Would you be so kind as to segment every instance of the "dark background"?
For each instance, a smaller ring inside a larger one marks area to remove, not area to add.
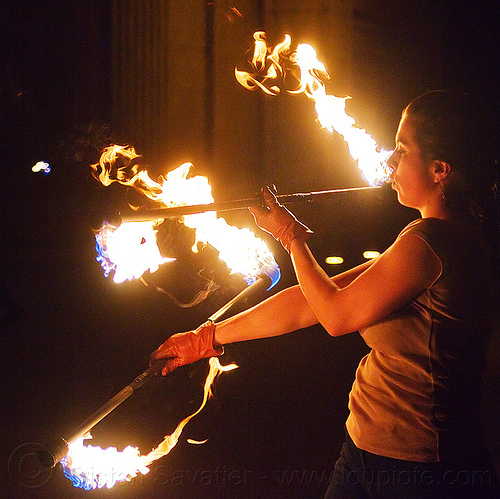
[[[169,297],[138,281],[116,284],[104,276],[95,256],[93,231],[103,215],[123,205],[129,193],[117,186],[104,189],[91,177],[89,163],[96,161],[102,146],[112,142],[134,144],[156,176],[186,161],[193,161],[196,173],[208,176],[216,201],[251,196],[265,183],[275,183],[282,193],[364,185],[340,138],[327,134],[315,121],[312,103],[301,97],[282,96],[274,100],[242,89],[232,77],[251,45],[253,30],[264,29],[275,42],[290,32],[293,42],[311,42],[332,74],[331,92],[352,97],[348,110],[386,148],[391,148],[400,112],[412,97],[432,88],[454,87],[478,94],[498,113],[498,2],[391,1],[311,2],[205,2],[75,0],[71,2],[4,2],[1,7],[0,114],[1,150],[1,229],[2,425],[1,497],[320,497],[343,439],[343,423],[347,415],[347,397],[359,359],[367,352],[357,333],[333,340],[319,326],[282,337],[227,346],[225,362],[236,361],[240,369],[219,377],[212,402],[186,427],[177,448],[152,466],[150,474],[106,491],[86,492],[75,489],[58,468],[48,473],[27,466],[19,476],[19,457],[52,438],[65,435],[146,368],[149,354],[173,332],[194,328],[245,286],[239,276],[230,276],[210,247],[194,257],[188,250],[189,234],[172,225],[163,228],[169,250],[177,252],[178,261],[145,278],[185,302],[205,285],[198,272],[216,281],[220,288],[198,307],[180,308]],[[294,207],[294,213],[316,231],[310,247],[330,275],[362,262],[363,249],[384,250],[414,213],[398,206],[390,190]],[[164,379],[153,379],[93,429],[94,445],[137,446],[145,454],[200,405],[206,362],[180,369]],[[498,338],[490,350],[484,409],[487,441],[498,462]],[[266,239],[283,271],[277,290],[296,282],[286,254],[274,241]],[[230,223],[255,228],[247,212],[228,215]],[[41,159],[49,162],[53,171],[47,175],[32,173],[31,166]],[[328,254],[342,254],[346,263],[337,269],[323,263]],[[202,446],[187,445],[186,438],[210,440]],[[233,16],[235,6],[244,17]]]

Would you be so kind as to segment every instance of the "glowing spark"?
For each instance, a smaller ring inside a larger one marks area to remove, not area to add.
[[[44,161],[39,161],[32,167],[32,171],[36,173],[38,172],[42,172],[46,174],[50,173],[51,169],[49,163],[48,163]]]
[[[203,441],[199,441],[192,439],[187,439],[187,443],[195,445],[200,445],[205,443],[208,442],[208,439],[202,440]]]
[[[157,448],[145,455],[141,455],[138,448],[128,446],[121,452],[112,447],[106,449],[96,446],[84,446],[82,441],[92,437],[86,436],[81,438],[70,444],[67,456],[61,461],[65,476],[71,480],[74,486],[88,490],[106,487],[111,488],[119,481],[129,481],[140,473],[144,475],[151,471],[148,467],[155,461],[169,453],[172,448],[176,445],[185,426],[191,419],[201,412],[212,395],[211,388],[215,379],[220,373],[236,369],[238,365],[232,364],[222,366],[217,357],[213,357],[208,360],[210,368],[204,386],[204,394],[202,402],[198,410],[180,422],[176,429],[171,435],[167,435]]]
[[[305,93],[307,97],[314,100],[319,123],[330,132],[334,131],[342,135],[348,146],[351,155],[357,162],[364,179],[371,185],[378,185],[387,181],[389,174],[386,162],[392,151],[380,151],[375,140],[363,129],[357,127],[354,119],[345,112],[345,101],[351,97],[338,97],[326,94],[326,88],[321,78],[330,78],[324,66],[317,58],[316,51],[310,44],[300,44],[295,52],[291,52],[289,35],[285,35],[284,41],[273,49],[267,46],[264,33],[257,31],[254,35],[255,43],[254,55],[250,63],[255,70],[253,74],[235,69],[235,74],[239,83],[249,90],[254,90],[258,88],[271,95],[277,95],[280,90],[278,85],[269,85],[269,82],[280,78],[284,82],[287,70],[286,65],[292,65],[291,70],[301,70],[297,88],[287,91],[293,94]]]
[[[239,17],[239,19],[243,18],[243,16],[239,10],[235,7],[231,7],[226,11],[225,15],[229,22],[235,22]]]

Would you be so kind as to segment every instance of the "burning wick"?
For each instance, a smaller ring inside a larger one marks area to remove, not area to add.
[[[146,474],[150,471],[143,463],[143,459],[137,447],[128,446],[121,452],[114,447],[103,449],[101,447],[85,446],[83,441],[91,437],[90,433],[87,437],[81,437],[69,446],[69,451],[67,455],[61,462],[65,476],[71,480],[74,486],[88,490],[106,487],[111,489],[117,481],[129,481],[139,473]]]
[[[201,176],[188,176],[193,165],[186,163],[171,171],[165,177],[161,176],[157,182],[150,178],[146,170],[140,170],[137,161],[138,155],[133,147],[114,145],[104,149],[98,164],[92,165],[95,178],[105,185],[115,182],[132,187],[156,203],[160,209],[196,204],[214,203],[208,178]],[[156,225],[163,220],[160,215],[158,219],[146,222],[126,222],[117,227],[105,223],[96,235],[97,260],[100,262],[106,276],[114,272],[113,281],[118,282],[139,278],[146,271],[154,272],[161,264],[175,260],[171,258],[162,258],[156,243]],[[257,237],[250,229],[231,226],[214,212],[181,216],[181,221],[188,227],[195,230],[195,242],[191,250],[197,251],[198,242],[211,245],[219,251],[219,258],[225,262],[230,272],[242,274],[248,284],[255,282],[259,274],[266,271],[269,266],[277,268],[274,257],[263,240]]]
[[[114,271],[113,282],[120,283],[130,279],[136,279],[141,277],[146,271],[155,272],[163,263],[175,261],[175,258],[162,257],[156,242],[156,231],[154,223],[142,222],[123,224],[118,227],[105,222],[96,236],[96,250],[98,254],[96,260],[100,263],[107,278]]]
[[[198,410],[180,422],[173,433],[164,437],[164,439],[158,446],[146,455],[141,455],[137,447],[128,446],[121,452],[113,447],[103,449],[97,446],[84,446],[83,441],[93,437],[88,434],[69,444],[67,455],[61,461],[65,476],[71,480],[74,486],[87,490],[100,489],[104,487],[111,488],[119,481],[130,481],[140,473],[144,475],[151,471],[148,467],[155,461],[168,454],[177,443],[184,428],[189,421],[202,411],[212,394],[211,388],[215,379],[220,373],[236,369],[238,365],[232,364],[222,366],[217,357],[213,357],[208,360],[210,368],[204,386],[204,394],[202,402]],[[195,442],[199,444],[205,442]]]
[[[67,455],[68,451],[68,446],[77,440],[83,437],[85,439],[92,429],[98,423],[127,399],[138,389],[142,387],[147,381],[160,372],[165,365],[165,361],[160,359],[147,368],[144,372],[134,378],[135,379],[99,408],[70,433],[66,439],[62,438],[55,439],[48,443],[38,454],[41,464],[47,467],[53,467]],[[235,305],[243,302],[255,294],[265,289],[269,289],[279,278],[279,269],[275,268],[267,268],[268,273],[262,273],[252,285],[246,287],[229,301],[210,316],[207,320],[215,322],[230,311]]]
[[[276,83],[278,79],[282,82],[286,81],[287,73],[299,71],[297,88],[287,91],[292,94],[298,94],[303,93],[315,102],[315,106],[320,124],[330,132],[334,131],[342,135],[348,146],[351,155],[356,161],[364,179],[372,186],[383,184],[389,180],[390,170],[386,162],[393,151],[379,150],[377,143],[366,130],[356,127],[356,121],[345,112],[345,101],[351,97],[338,97],[326,94],[326,88],[321,78],[330,79],[325,67],[317,58],[316,51],[310,44],[299,44],[295,53],[291,49],[291,39],[289,35],[285,35],[284,41],[273,49],[267,45],[264,32],[255,32],[254,37],[254,52],[250,63],[253,69],[252,73],[235,69],[235,75],[237,80],[241,85],[250,90],[259,89],[270,95],[277,96],[281,89]]]

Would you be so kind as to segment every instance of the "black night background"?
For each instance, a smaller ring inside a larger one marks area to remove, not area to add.
[[[139,280],[116,284],[104,276],[96,258],[94,232],[105,217],[115,216],[133,195],[123,186],[102,187],[92,176],[90,164],[96,162],[103,147],[111,143],[134,145],[154,178],[189,160],[194,166],[193,173],[208,176],[216,201],[252,197],[264,184],[277,184],[280,194],[365,185],[341,138],[328,133],[315,121],[314,105],[304,96],[271,97],[245,90],[234,79],[234,67],[244,62],[255,30],[264,30],[275,43],[289,32],[294,43],[310,42],[331,74],[330,92],[351,97],[347,110],[385,148],[390,150],[402,108],[415,96],[433,88],[454,87],[479,95],[498,115],[500,107],[498,44],[499,2],[428,0],[418,2],[351,0],[347,2],[257,1],[205,2],[86,0],[34,2],[3,2],[0,8],[0,168],[1,246],[0,315],[2,347],[1,498],[138,497],[206,498],[213,497],[321,498],[342,442],[348,394],[357,364],[368,350],[357,333],[333,339],[319,326],[278,338],[228,345],[222,363],[236,362],[240,369],[220,375],[206,409],[189,423],[172,453],[152,465],[149,474],[104,490],[87,492],[73,487],[59,467],[48,471],[21,457],[51,439],[64,436],[147,367],[149,354],[172,333],[194,328],[246,286],[238,275],[231,276],[212,247],[195,254],[190,251],[192,234],[172,221],[161,228],[162,251],[178,260]],[[363,262],[363,250],[384,250],[415,213],[399,206],[389,188],[379,192],[293,206],[293,212],[316,232],[310,247],[331,275]],[[132,445],[147,453],[199,406],[208,363],[203,361],[150,381],[93,429],[94,445],[122,447]],[[484,407],[486,440],[500,470],[499,423],[500,342],[496,336],[489,351]],[[281,266],[282,278],[272,293],[296,282],[287,255],[272,239],[261,233]],[[185,309],[174,301],[187,302],[206,286],[208,278],[218,286],[201,304]],[[228,223],[257,230],[246,210],[227,214]],[[323,262],[328,255],[343,255],[345,263],[336,269]],[[48,162],[52,171],[34,173],[31,168],[38,161]],[[189,445],[187,439],[208,440],[204,445]],[[261,294],[240,309],[266,297]]]

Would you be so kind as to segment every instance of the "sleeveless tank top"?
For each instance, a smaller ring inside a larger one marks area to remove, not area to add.
[[[441,274],[432,285],[404,307],[359,332],[371,350],[360,362],[349,398],[350,413],[346,423],[349,434],[358,448],[382,456],[411,461],[432,462],[464,458],[479,447],[481,440],[479,416],[481,381],[486,347],[492,328],[492,295],[486,247],[478,227],[466,221],[427,218],[413,221],[400,233],[399,238],[412,234],[422,238],[442,262]]]

